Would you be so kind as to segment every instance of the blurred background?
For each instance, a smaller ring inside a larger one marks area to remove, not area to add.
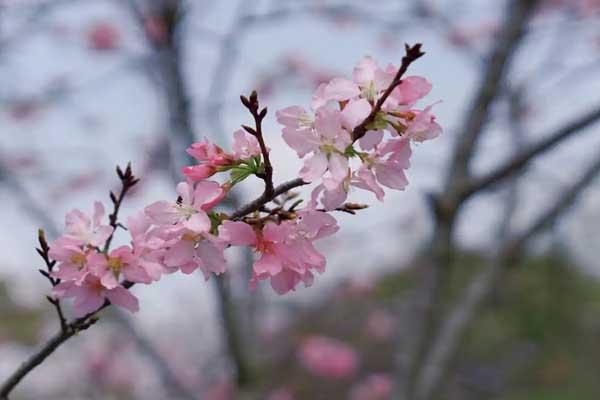
[[[388,193],[382,205],[367,193],[353,192],[352,201],[373,205],[355,216],[337,215],[342,230],[320,246],[328,261],[327,271],[311,287],[279,298],[266,285],[253,294],[247,291],[248,254],[229,250],[230,274],[206,283],[201,274],[165,276],[158,284],[133,289],[142,307],[135,316],[107,309],[96,326],[70,340],[19,385],[10,399],[340,399],[363,400],[410,399],[600,399],[600,242],[600,181],[594,180],[600,169],[600,0],[378,0],[368,1],[288,0],[0,0],[0,382],[60,327],[52,308],[45,300],[50,285],[36,270],[44,265],[35,252],[37,227],[44,228],[50,240],[61,232],[65,213],[75,207],[89,212],[95,199],[108,203],[108,191],[119,186],[113,169],[130,161],[142,182],[126,202],[123,217],[153,201],[172,198],[188,144],[205,137],[227,148],[233,131],[250,120],[238,98],[256,88],[262,103],[271,110],[265,124],[277,183],[295,177],[301,163],[283,143],[273,112],[294,103],[307,107],[315,87],[335,76],[350,76],[354,64],[364,55],[399,65],[406,43],[422,42],[427,55],[412,66],[408,74],[425,76],[434,85],[427,104],[441,100],[434,110],[445,132],[438,140],[415,146],[407,191]],[[261,186],[250,180],[236,189],[235,204],[243,204],[260,193]]]

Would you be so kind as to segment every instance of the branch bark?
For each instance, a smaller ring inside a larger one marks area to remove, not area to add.
[[[453,152],[453,156],[447,181],[446,189],[460,188],[466,183],[469,177],[469,165],[475,151],[479,139],[484,131],[485,124],[487,123],[492,105],[502,89],[506,72],[513,57],[526,31],[528,22],[539,0],[512,0],[508,2],[503,24],[494,48],[485,67],[485,73],[471,105],[466,113],[467,117],[463,124]]]
[[[514,264],[520,257],[526,245],[537,235],[563,215],[574,203],[577,198],[593,181],[600,173],[600,156],[598,156],[575,183],[564,191],[548,209],[540,215],[526,228],[520,233],[515,235],[505,243],[489,266],[474,279],[467,289],[462,299],[458,302],[442,325],[427,357],[420,377],[416,385],[415,400],[428,400],[438,390],[448,366],[458,349],[462,338],[470,325],[477,316],[477,311],[490,296],[500,277],[510,264]]]
[[[590,112],[571,122],[553,132],[548,135],[538,143],[525,150],[491,172],[481,177],[473,179],[464,190],[461,195],[465,199],[500,182],[504,179],[519,171],[528,163],[536,157],[552,149],[553,147],[577,134],[581,133],[584,129],[599,121],[600,121],[600,105]]]
[[[421,372],[430,342],[433,338],[441,318],[442,307],[440,303],[444,279],[452,265],[453,251],[453,232],[456,219],[465,199],[462,194],[470,179],[470,162],[474,154],[477,143],[483,132],[493,104],[501,92],[506,71],[525,33],[528,22],[539,0],[510,0],[507,5],[504,20],[495,45],[486,64],[482,81],[468,110],[453,152],[453,156],[442,194],[430,197],[435,224],[434,233],[429,253],[425,257],[425,272],[421,283],[416,291],[413,308],[415,314],[411,319],[412,325],[409,342],[397,344],[399,354],[407,353],[404,357],[399,355],[396,371],[397,380],[396,397],[413,400],[416,381]]]

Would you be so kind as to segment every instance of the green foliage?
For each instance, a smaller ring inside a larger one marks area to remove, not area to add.
[[[4,282],[0,282],[0,341],[5,340],[17,342],[27,345],[35,345],[38,341],[38,337],[42,324],[42,312],[37,309],[27,309],[17,306],[8,295]]]

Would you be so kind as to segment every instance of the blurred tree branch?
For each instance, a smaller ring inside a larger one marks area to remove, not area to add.
[[[507,2],[505,14],[497,40],[485,65],[482,79],[457,136],[457,140],[453,151],[448,174],[445,181],[443,193],[431,196],[431,206],[434,218],[434,232],[429,248],[429,252],[422,260],[423,275],[421,283],[416,291],[411,309],[413,326],[407,343],[398,343],[400,355],[406,350],[406,356],[398,355],[396,377],[396,397],[413,400],[416,381],[418,382],[424,359],[441,317],[441,296],[445,279],[453,262],[454,243],[453,236],[456,219],[465,199],[461,194],[470,181],[470,162],[476,150],[477,143],[484,130],[489,117],[492,105],[502,91],[509,65],[525,33],[530,18],[538,0],[511,0]]]
[[[157,57],[162,86],[167,104],[170,136],[171,176],[174,182],[178,182],[181,177],[180,171],[182,166],[194,164],[193,158],[186,153],[185,149],[197,140],[194,131],[190,106],[191,102],[183,68],[184,60],[183,47],[184,35],[182,25],[186,14],[182,0],[163,0],[152,3],[145,3],[146,9],[135,0],[128,0],[129,9],[143,30],[146,25],[146,21],[151,12],[157,14],[165,25],[167,37],[162,41],[155,41],[146,34],[147,41]],[[221,276],[214,279],[223,331],[227,353],[233,363],[236,373],[236,378],[240,386],[246,385],[250,379],[250,361],[245,353],[242,339],[240,319],[237,314],[236,307],[229,285],[225,281],[227,277]],[[224,46],[228,43],[224,40],[219,40],[219,45]],[[221,73],[226,72],[217,70]]]
[[[517,263],[528,243],[546,228],[551,225],[574,205],[576,199],[594,180],[600,173],[600,156],[598,156],[578,179],[571,186],[564,189],[563,194],[556,199],[552,204],[527,227],[507,240],[503,246],[479,275],[470,282],[461,298],[449,313],[442,324],[432,343],[423,363],[423,368],[416,383],[415,400],[423,400],[430,399],[435,394],[448,370],[450,362],[457,351],[464,334],[477,315],[477,312],[493,292],[503,273],[512,265]]]

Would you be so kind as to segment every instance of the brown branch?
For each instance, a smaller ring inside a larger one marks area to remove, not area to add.
[[[0,400],[8,400],[9,396],[12,391],[21,381],[26,375],[39,365],[59,347],[59,346],[79,332],[87,329],[96,323],[98,319],[94,315],[108,305],[105,303],[99,310],[95,312],[74,320],[66,325],[66,327],[52,337],[49,341],[45,343],[41,349],[25,361],[0,387]]]
[[[377,101],[371,112],[363,122],[356,126],[352,132],[352,140],[355,141],[363,137],[366,133],[370,124],[373,123],[377,115],[381,110],[384,103],[394,90],[402,81],[401,79],[412,63],[424,55],[425,53],[421,51],[422,44],[418,43],[412,46],[405,44],[405,55],[402,59],[401,65],[394,78],[388,87]]]
[[[525,229],[511,240],[504,253],[506,258],[511,258],[516,249],[521,249],[529,240],[537,235],[551,225],[574,205],[575,201],[581,192],[587,188],[600,173],[600,155],[586,170],[574,184],[562,191],[562,194],[550,207]]]
[[[260,109],[257,92],[253,91],[249,98],[244,96],[240,96],[241,102],[249,111],[254,118],[255,128],[244,125],[242,125],[243,129],[256,138],[260,147],[263,159],[264,171],[256,175],[265,181],[264,195],[272,198],[274,189],[273,182],[273,170],[269,155],[269,151],[264,140],[262,128],[262,122],[267,114],[267,108]]]
[[[120,225],[118,222],[118,214],[123,201],[128,191],[140,181],[132,174],[131,163],[128,163],[124,172],[118,165],[116,168],[116,172],[121,182],[121,189],[118,196],[111,191],[110,194],[110,198],[113,204],[113,212],[109,216],[109,223],[113,228],[113,232],[107,239],[103,249],[104,254],[108,251],[116,230]]]
[[[497,183],[519,171],[528,163],[533,159],[551,149],[556,145],[571,137],[576,134],[581,133],[584,129],[600,120],[600,106],[596,109],[560,128],[548,135],[538,143],[514,157],[493,171],[481,177],[473,179],[467,186],[461,194],[464,199]]]
[[[54,287],[60,283],[60,279],[54,278],[51,275],[56,262],[55,260],[51,260],[49,254],[50,248],[45,237],[45,233],[42,229],[38,229],[38,240],[40,247],[35,249],[42,258],[46,265],[46,271],[40,269],[39,271],[50,283]],[[47,295],[47,300],[53,305],[57,313],[59,320],[62,333],[67,329],[67,322],[63,312],[60,300]]]
[[[235,211],[230,217],[231,220],[238,220],[243,217],[253,212],[258,210],[266,204],[273,200],[278,196],[283,194],[295,188],[308,184],[308,183],[299,178],[292,180],[288,181],[274,188],[272,196],[268,196],[264,193],[253,201]]]
[[[502,274],[508,267],[518,261],[526,245],[536,236],[552,224],[574,205],[576,199],[593,181],[600,173],[600,155],[574,184],[564,190],[562,196],[558,197],[551,206],[520,233],[515,235],[502,246],[488,266],[470,283],[463,296],[454,307],[442,325],[425,360],[422,372],[416,386],[415,399],[422,400],[430,399],[434,395],[442,381],[445,370],[457,351],[462,339],[468,328],[477,315],[477,311],[488,299]]]
[[[461,129],[453,154],[453,158],[446,183],[446,188],[451,190],[458,189],[465,184],[469,176],[469,164],[474,154],[477,143],[484,130],[493,103],[500,93],[504,80],[505,73],[525,33],[528,22],[536,5],[539,0],[511,0],[508,4],[502,28],[498,35],[498,39],[495,46],[485,67],[485,74],[473,100]]]

